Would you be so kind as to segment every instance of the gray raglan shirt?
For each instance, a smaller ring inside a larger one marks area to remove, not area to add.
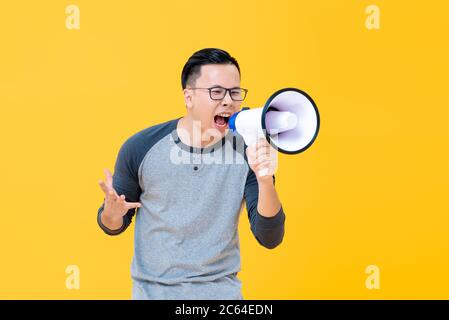
[[[242,138],[229,132],[222,140],[207,148],[194,148],[183,143],[179,138],[176,129],[179,118],[149,127],[131,136],[120,148],[114,169],[113,186],[119,195],[124,194],[128,202],[140,201],[142,206],[136,210],[132,209],[123,217],[123,226],[117,230],[110,230],[100,222],[104,204],[98,209],[97,222],[107,235],[117,235],[125,231],[135,215],[134,254],[131,266],[131,274],[133,282],[132,299],[242,299],[241,283],[237,276],[240,269],[240,252],[238,232],[239,216],[245,200],[252,232],[260,244],[271,249],[279,245],[283,239],[285,216],[282,207],[275,217],[265,218],[257,211],[258,185],[255,174],[248,165]]]

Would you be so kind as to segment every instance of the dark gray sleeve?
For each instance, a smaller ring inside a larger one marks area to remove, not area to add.
[[[258,192],[259,192],[257,179],[255,174],[250,168],[248,174],[244,193],[247,211],[252,233],[260,244],[268,249],[272,249],[278,246],[282,242],[284,234],[285,215],[282,206],[277,214],[273,217],[265,217],[260,214],[257,209],[258,197]],[[273,175],[273,183],[275,182],[275,178]]]
[[[137,202],[140,198],[141,190],[138,179],[138,161],[135,157],[136,155],[133,151],[133,146],[129,140],[122,145],[119,151],[114,170],[113,177],[113,187],[119,195],[125,195],[125,200],[129,202]],[[132,221],[136,209],[131,209],[124,215],[122,227],[116,230],[112,230],[103,225],[101,221],[101,214],[104,208],[104,201],[98,211],[97,221],[101,229],[108,235],[117,235],[125,231]]]

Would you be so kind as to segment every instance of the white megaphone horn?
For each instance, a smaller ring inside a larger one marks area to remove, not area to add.
[[[285,88],[273,93],[262,108],[242,108],[242,110],[232,115],[229,120],[229,127],[234,134],[238,134],[242,136],[246,145],[249,146],[257,142],[258,139],[265,138],[277,151],[287,154],[296,154],[304,151],[313,144],[318,134],[320,123],[319,113],[315,103],[310,96],[303,91],[295,88]],[[262,171],[259,175],[264,175]]]

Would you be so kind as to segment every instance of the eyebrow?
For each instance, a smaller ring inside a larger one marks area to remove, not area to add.
[[[217,84],[215,84],[211,86],[211,88],[215,87],[226,88],[222,86]],[[228,89],[238,89],[236,88],[240,89],[240,87],[239,86],[235,86]]]

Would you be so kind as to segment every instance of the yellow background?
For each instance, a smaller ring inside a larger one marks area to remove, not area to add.
[[[287,216],[284,243],[273,251],[259,246],[250,231],[246,211],[242,212],[240,227],[243,293],[246,299],[342,299],[449,298],[448,111],[448,2],[444,1],[409,2],[399,1],[187,1],[11,1],[2,3],[0,10],[1,210],[1,233],[0,298],[49,299],[129,299],[131,295],[130,263],[132,258],[134,225],[120,237],[108,237],[97,226],[96,215],[103,198],[97,182],[103,175],[102,168],[113,169],[118,149],[127,137],[144,128],[185,114],[179,74],[192,52],[205,47],[221,47],[237,58],[242,68],[242,86],[251,90],[244,106],[260,107],[275,90],[290,86],[301,88],[315,99],[321,114],[321,130],[316,142],[307,152],[294,156],[281,155],[276,185]],[[80,7],[81,30],[67,30],[65,7],[73,3]],[[381,30],[367,30],[365,8],[371,4],[379,5]],[[69,264],[80,267],[80,290],[67,290],[65,269]],[[380,290],[368,290],[365,285],[367,265],[380,267]]]

